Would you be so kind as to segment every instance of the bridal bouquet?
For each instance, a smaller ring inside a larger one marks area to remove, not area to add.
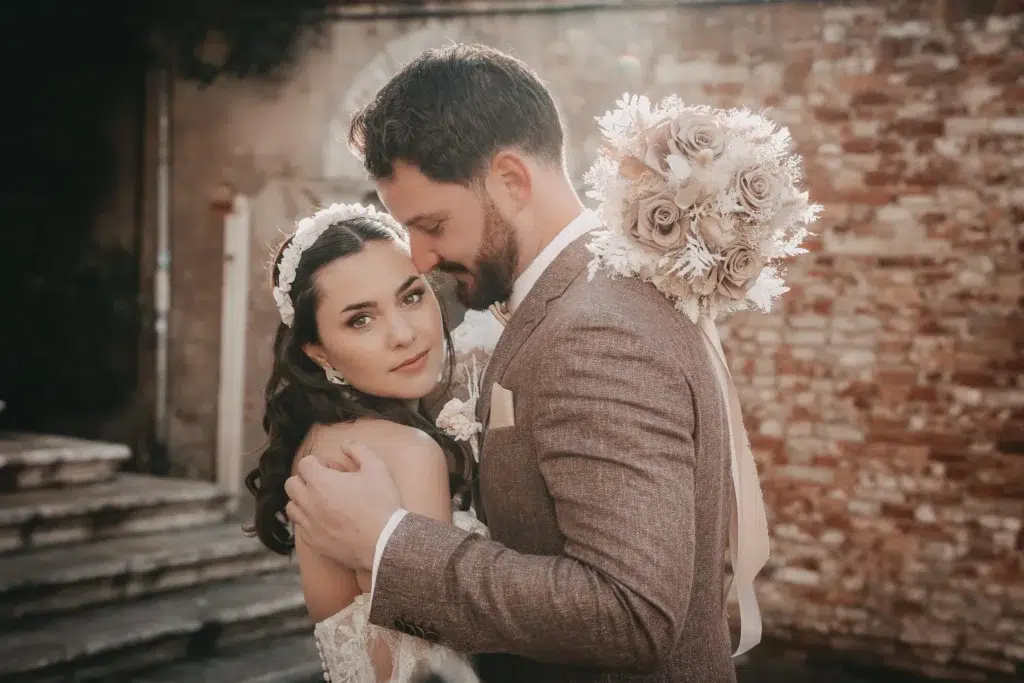
[[[807,251],[800,247],[821,207],[808,201],[808,194],[800,189],[800,158],[793,153],[789,131],[750,111],[687,105],[673,95],[654,107],[647,97],[625,95],[617,103],[618,108],[597,119],[607,144],[584,178],[592,188],[588,196],[597,199],[606,230],[597,232],[589,247],[595,257],[590,264],[590,278],[603,266],[619,276],[639,277],[651,282],[693,321],[751,308],[769,312],[774,301],[787,290],[779,266],[780,260]]]

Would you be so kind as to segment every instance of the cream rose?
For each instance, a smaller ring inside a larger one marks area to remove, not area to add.
[[[732,220],[726,217],[708,215],[701,218],[699,222],[699,231],[705,242],[710,249],[717,251],[727,247],[735,241],[738,235]]]
[[[632,227],[631,233],[643,244],[664,252],[683,246],[686,239],[686,233],[689,227],[689,220],[677,203],[675,194],[669,191],[664,191],[638,200],[636,220]]]
[[[670,170],[668,163],[667,158],[670,153],[668,142],[662,138],[649,143],[646,149],[644,160],[644,164],[653,171],[664,178],[668,177]]]
[[[754,166],[743,169],[737,175],[738,200],[741,207],[749,215],[771,207],[778,195],[778,190],[774,178],[761,167]]]
[[[763,260],[750,245],[743,243],[735,243],[724,250],[721,260],[713,268],[708,281],[717,282],[715,289],[720,295],[733,300],[741,300],[754,285],[764,265]]]
[[[677,154],[689,159],[704,159],[710,161],[720,156],[724,153],[726,142],[725,137],[719,127],[706,119],[698,118],[683,117],[670,121],[668,147],[673,154]]]

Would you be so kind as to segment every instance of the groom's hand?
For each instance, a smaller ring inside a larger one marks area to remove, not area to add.
[[[286,481],[285,490],[290,499],[286,507],[286,515],[296,526],[296,533],[316,551],[348,567],[358,570],[371,570],[377,541],[388,520],[401,506],[399,493],[387,468],[370,448],[348,442],[342,449],[354,464],[346,472],[326,465],[313,455],[301,459],[297,467],[297,473]]]

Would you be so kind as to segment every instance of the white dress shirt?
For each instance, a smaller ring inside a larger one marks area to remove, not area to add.
[[[508,316],[512,316],[516,310],[548,267],[563,250],[584,234],[600,226],[600,217],[591,210],[585,210],[557,234],[540,252],[537,256],[514,282],[512,293],[507,303]],[[376,581],[377,572],[386,545],[394,531],[408,512],[404,509],[399,509],[391,516],[381,533],[376,544],[371,577],[371,604]]]

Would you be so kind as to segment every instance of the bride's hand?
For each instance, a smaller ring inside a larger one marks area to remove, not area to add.
[[[350,443],[342,447],[352,466],[346,471],[323,463],[315,456],[306,456],[297,465],[297,474],[286,481],[285,488],[290,500],[286,508],[287,517],[296,524],[296,533],[315,550],[345,566],[358,570],[371,570],[377,541],[388,520],[401,506],[399,492],[386,466],[369,447]]]

